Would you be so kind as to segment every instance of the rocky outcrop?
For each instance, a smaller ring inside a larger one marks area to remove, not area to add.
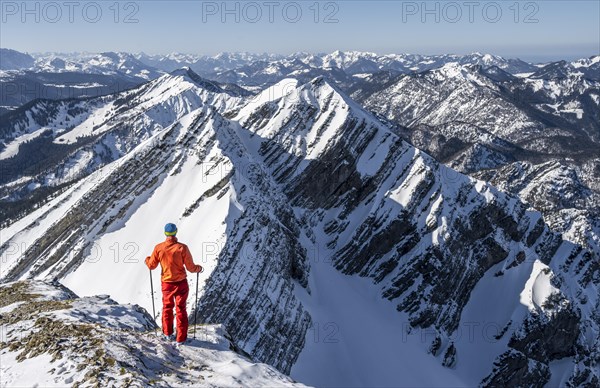
[[[22,386],[25,381],[38,385],[123,387],[121,386],[157,386],[161,387],[202,385],[217,386],[240,384],[247,386],[292,386],[303,387],[269,366],[252,361],[230,342],[230,336],[222,325],[206,325],[194,327],[187,345],[179,346],[158,334],[156,324],[147,311],[136,305],[120,305],[105,295],[80,298],[58,283],[49,283],[37,281],[23,281],[0,285],[3,311],[0,320],[3,329],[0,354],[2,358],[3,384]],[[235,369],[221,368],[222,362],[236,365]]]
[[[498,360],[494,363],[494,368],[491,374],[482,381],[482,385],[488,387],[525,386],[542,388],[550,379],[550,373],[547,365],[540,362],[530,360],[521,352],[514,350],[509,350],[500,356]]]

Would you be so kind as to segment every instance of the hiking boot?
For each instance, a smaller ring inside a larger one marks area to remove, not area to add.
[[[163,338],[166,340],[170,341],[174,341],[176,337],[175,338],[175,334],[168,335],[164,334],[163,334]]]
[[[190,341],[191,340],[187,339],[181,342],[177,341],[176,344],[177,347],[184,345],[189,343]]]

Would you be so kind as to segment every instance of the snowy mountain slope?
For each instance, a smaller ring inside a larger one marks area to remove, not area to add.
[[[440,134],[448,140],[458,140],[468,145],[473,143],[488,146],[498,139],[514,144],[505,154],[514,154],[519,157],[516,146],[542,158],[547,154],[566,153],[588,157],[597,155],[593,152],[598,139],[598,111],[595,97],[600,91],[600,83],[575,74],[559,79],[516,78],[496,67],[482,67],[450,63],[438,69],[412,75],[401,75],[394,77],[374,76],[363,79],[362,85],[355,85],[350,91],[352,96],[368,108],[399,124],[421,132],[421,127],[432,134]]]
[[[296,207],[297,216],[311,226],[306,237],[314,245],[307,250],[320,252],[319,260],[330,261],[344,273],[371,277],[384,297],[394,302],[397,310],[406,314],[407,323],[414,328],[436,328],[431,331],[440,343],[434,353],[443,355],[443,362],[451,367],[456,353],[460,359],[461,344],[449,340],[460,326],[462,311],[470,301],[471,292],[492,266],[508,273],[515,266],[522,283],[511,284],[516,289],[527,290],[526,280],[534,262],[551,263],[557,277],[564,271],[560,266],[570,250],[582,266],[591,265],[581,285],[587,288],[587,295],[595,299],[596,286],[587,285],[591,278],[597,278],[596,258],[565,242],[543,225],[539,215],[528,211],[517,199],[506,196],[481,182],[476,182],[452,172],[404,143],[362,111],[359,107],[320,78],[249,114],[234,117],[259,138],[253,141],[266,165]],[[528,315],[517,298],[504,301],[508,315],[503,317],[502,328],[513,318],[512,326]],[[471,385],[486,377],[466,368],[463,378]],[[479,306],[478,322],[483,322],[490,311]],[[574,299],[580,286],[575,283],[572,290],[560,290]],[[553,358],[530,353],[527,356],[547,362]],[[377,384],[387,380],[383,377],[367,384]],[[382,337],[395,338],[388,333]]]
[[[526,78],[509,86],[510,93],[517,99],[528,101],[532,106],[540,111],[560,119],[559,126],[568,128],[573,127],[585,131],[594,142],[600,141],[600,113],[598,96],[600,96],[600,70],[596,70],[599,80],[591,80],[575,72],[571,72],[563,78],[553,79]]]
[[[149,314],[137,305],[119,305],[105,295],[79,298],[69,290],[56,284],[28,281],[4,284],[0,288],[2,298],[2,336],[0,344],[0,374],[3,386],[41,385],[45,386],[96,385],[107,387],[130,385],[177,386],[231,386],[236,385],[261,387],[276,386],[303,387],[269,366],[253,362],[244,355],[236,353],[223,328],[215,325],[197,326],[196,338],[181,348],[155,334],[155,323]]]
[[[458,174],[402,140],[397,134],[321,77],[305,84],[287,80],[250,99],[233,104],[214,98],[221,109],[205,104],[184,113],[115,160],[3,230],[1,279],[58,278],[82,296],[108,292],[118,301],[148,306],[146,270],[140,261],[162,237],[159,228],[166,222],[177,222],[182,239],[207,269],[202,278],[198,321],[224,324],[234,343],[260,361],[266,362],[304,382],[327,385],[397,385],[399,371],[412,386],[475,385],[485,380],[492,384],[520,378],[529,383],[597,381],[598,285],[598,252],[585,250],[551,231],[538,213],[486,183]],[[472,341],[457,334],[471,323],[491,322],[498,330],[493,340]],[[177,78],[168,90],[185,90],[186,78]],[[115,113],[114,120],[128,123],[130,109]],[[550,332],[560,349],[542,339]],[[119,288],[98,280],[111,278]],[[425,364],[427,373],[416,367]]]
[[[413,76],[409,75],[400,77],[393,85],[368,97],[364,102],[367,107],[404,126],[413,127],[420,125],[436,126],[454,122],[463,122],[481,126],[495,136],[517,143],[539,134],[543,127],[521,110],[517,109],[499,93],[499,88],[491,79],[480,73],[474,67],[453,63],[449,63],[440,68]]]
[[[599,81],[600,77],[599,73],[600,69],[600,55],[596,55],[588,58],[583,58],[572,62],[562,61],[553,62],[540,67],[541,68],[531,75],[531,78],[544,79],[556,79],[567,78],[572,74],[579,75],[592,80]]]
[[[397,131],[417,146],[427,150],[438,159],[461,171],[491,182],[517,195],[543,212],[550,225],[569,239],[585,246],[597,247],[598,203],[600,196],[597,183],[600,176],[600,161],[598,136],[600,117],[594,97],[600,93],[600,84],[575,72],[566,73],[562,78],[513,77],[495,66],[486,68],[455,64],[447,64],[441,68],[413,75],[367,77],[351,90],[353,96],[368,108],[399,125]],[[541,190],[553,191],[552,195],[528,195]],[[523,164],[532,166],[527,174],[521,173]]]
[[[433,125],[456,116],[464,116],[465,121],[479,124],[483,128],[496,132],[508,124],[505,117],[488,117],[487,121],[476,115],[483,110],[502,113],[502,108],[516,111],[518,115],[527,114],[529,120],[541,121],[544,127],[558,126],[568,130],[575,124],[584,128],[593,138],[597,138],[597,104],[594,97],[598,94],[599,85],[597,81],[587,78],[577,71],[570,72],[564,77],[556,79],[543,79],[532,77],[515,77],[496,66],[464,65],[454,61],[434,70],[410,75],[399,75],[394,79],[387,78],[379,79],[377,74],[368,77],[348,91],[353,97],[379,113],[386,113],[386,117],[396,119],[406,125],[419,123]],[[467,105],[462,110],[453,105],[456,99],[462,99]],[[409,103],[411,97],[416,97],[421,104]],[[548,113],[556,116],[553,122],[552,117],[542,113]],[[485,106],[492,103],[494,109]],[[515,121],[524,121],[518,116]],[[415,110],[414,106],[419,106],[421,110]],[[457,92],[453,94],[454,88],[459,88]],[[431,109],[437,114],[432,116]],[[556,118],[561,117],[566,123]],[[462,90],[467,92],[460,96]]]
[[[205,104],[228,110],[240,102],[241,98],[235,89],[227,90],[215,83],[201,79],[195,73],[184,69],[165,76],[130,91],[106,97],[57,101],[39,100],[7,115],[0,129],[1,139],[4,145],[0,155],[0,165],[4,172],[2,179],[2,196],[17,200],[27,200],[33,190],[41,186],[66,184],[94,172],[96,168],[119,158],[158,132],[172,125],[180,118]],[[19,215],[12,212],[4,217],[13,217]],[[43,146],[44,153],[37,152]]]

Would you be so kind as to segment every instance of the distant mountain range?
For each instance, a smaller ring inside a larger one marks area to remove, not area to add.
[[[508,59],[488,54],[475,53],[467,55],[423,55],[401,54],[378,55],[366,52],[338,51],[328,54],[297,53],[286,56],[270,54],[224,53],[213,56],[182,54],[154,55],[107,52],[103,53],[48,53],[26,54],[2,48],[0,58],[0,86],[3,90],[0,100],[0,112],[12,109],[36,98],[62,98],[76,96],[96,96],[122,91],[179,68],[188,67],[203,77],[224,83],[233,83],[255,91],[271,85],[287,77],[294,77],[307,81],[321,74],[335,81],[338,85],[349,87],[360,77],[383,72],[396,75],[422,72],[451,63],[480,65],[484,67],[494,66],[512,75],[529,74],[534,78],[549,79],[580,73],[586,77],[595,80],[599,79],[599,57],[586,58],[571,62],[562,61],[545,64],[533,64],[517,59]],[[80,74],[85,74],[86,83]]]

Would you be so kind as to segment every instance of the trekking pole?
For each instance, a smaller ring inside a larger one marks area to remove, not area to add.
[[[197,317],[198,303],[198,292],[199,274],[201,273],[205,270],[204,269],[203,267],[200,272],[197,273],[196,292],[195,308],[194,313],[194,330],[193,337],[195,340],[196,336]]]
[[[150,276],[151,294],[152,299],[153,317],[153,321],[155,324],[155,333],[157,337],[158,335],[156,329],[157,326],[155,321],[156,317],[155,309],[154,294],[153,287],[152,274],[152,270],[149,270]]]

